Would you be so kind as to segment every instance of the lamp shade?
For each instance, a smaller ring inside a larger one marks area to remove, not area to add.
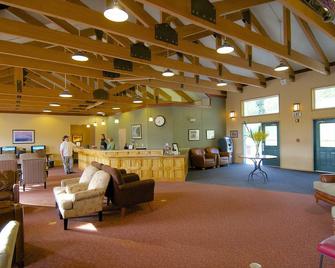
[[[294,103],[293,106],[293,111],[296,112],[300,111],[300,103]]]
[[[235,119],[236,115],[235,111],[230,111],[229,114],[229,118],[233,119],[234,117]]]
[[[114,122],[115,124],[119,124],[119,119],[115,119]]]
[[[89,60],[89,59],[86,55],[81,52],[76,52],[76,53],[72,55],[72,59],[76,61],[84,62]]]
[[[217,86],[222,87],[222,86],[226,86],[229,84],[227,82],[221,81],[217,83]]]
[[[109,8],[108,8],[104,11],[104,15],[107,19],[112,21],[115,22],[123,22],[127,20],[128,18],[128,13],[121,9],[118,4],[117,1],[113,1]]]
[[[163,73],[162,71],[162,76],[167,77],[171,77],[175,75],[174,72],[169,69],[166,69]]]
[[[216,50],[218,54],[228,54],[233,52],[234,51],[234,47],[233,47],[226,41],[224,41],[223,45]]]
[[[280,61],[279,65],[277,65],[274,69],[274,71],[278,72],[285,71],[289,69],[289,67],[285,62],[281,61]]]
[[[143,101],[140,97],[136,96],[133,100],[134,105],[135,104],[139,104],[143,103]]]
[[[69,91],[65,89],[65,90],[60,93],[59,96],[60,97],[67,98],[71,98],[72,96],[72,95]]]

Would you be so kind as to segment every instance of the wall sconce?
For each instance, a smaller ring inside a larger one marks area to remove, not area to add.
[[[196,122],[196,118],[189,118],[189,122],[193,123]]]
[[[148,119],[149,122],[153,122],[154,121],[153,117],[150,116]]]
[[[115,119],[114,122],[115,124],[119,124],[119,119]]]
[[[86,127],[89,128],[92,126],[89,124],[87,124]]]
[[[97,127],[98,125],[97,121],[96,123],[95,121],[93,124],[94,127]]]
[[[236,117],[236,112],[234,111],[230,111],[229,114],[229,118],[231,119],[235,119]]]
[[[107,123],[103,120],[101,123],[102,126],[105,126],[106,124]]]
[[[293,117],[296,123],[299,123],[300,122],[300,118],[302,115],[301,110],[300,103],[294,103],[293,106]]]

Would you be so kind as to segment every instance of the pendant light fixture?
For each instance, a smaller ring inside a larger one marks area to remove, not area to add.
[[[135,91],[135,95],[136,95],[134,99],[133,100],[134,105],[135,104],[139,104],[143,103],[143,100],[137,95],[136,90],[137,88],[138,90],[138,86],[137,84]]]
[[[217,86],[221,87],[229,85],[228,84],[228,83],[224,81],[219,81],[217,84]]]
[[[58,103],[50,103],[49,106],[52,107],[59,107],[62,106]]]
[[[218,54],[228,54],[234,52],[234,47],[230,45],[227,41],[226,37],[225,36],[224,42],[221,47],[218,47],[216,51],[217,51]]]
[[[107,0],[107,8],[104,12],[104,16],[109,20],[113,21],[114,22],[123,22],[127,20],[128,18],[128,14],[124,10],[120,8],[117,0]]]
[[[173,77],[175,74],[173,71],[168,68],[166,70],[162,72],[162,76],[167,77]],[[166,58],[168,58],[168,50],[166,51],[167,53]]]
[[[72,55],[72,59],[76,61],[83,62],[85,62],[89,60],[89,58],[83,53],[79,51],[80,52],[77,52]]]
[[[285,71],[289,69],[289,66],[282,60],[281,59],[279,65],[277,65],[274,69],[274,71],[279,72]]]
[[[72,96],[72,95],[66,88],[67,81],[66,77],[66,73],[65,75],[64,84],[64,89],[59,95],[59,97],[67,98],[71,98]]]

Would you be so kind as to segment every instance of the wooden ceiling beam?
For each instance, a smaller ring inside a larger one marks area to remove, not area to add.
[[[214,5],[216,9],[218,15],[223,15],[236,12],[245,9],[258,5],[274,1],[272,0],[225,0],[218,2],[214,3]]]
[[[296,63],[323,74],[327,74],[329,73],[324,64],[298,52],[291,49],[291,54],[289,55],[285,46],[266,37],[262,36],[235,23],[223,17],[217,17],[216,25],[198,17],[191,15],[189,2],[185,2],[177,0],[164,1],[158,0],[138,0],[138,2],[151,5],[175,16],[189,20],[194,24],[219,34],[243,41],[245,43],[265,50],[280,57]],[[285,2],[289,1],[294,3],[298,2],[303,5],[300,1],[292,0],[280,0],[281,2]]]
[[[192,98],[185,92],[181,90],[175,90],[173,91],[183,99],[181,100],[185,100],[187,102],[192,103],[194,102],[193,98]]]
[[[281,75],[275,72],[274,72],[272,68],[264,65],[255,63],[250,67],[247,61],[238,57],[231,55],[218,55],[215,50],[208,48],[199,46],[189,41],[181,41],[180,39],[177,46],[155,39],[154,30],[129,22],[117,23],[106,20],[102,14],[96,11],[81,6],[58,0],[49,1],[47,5],[45,5],[44,0],[35,0],[31,1],[17,0],[1,0],[0,3],[2,3],[43,14],[63,19],[67,19],[88,25],[91,27],[128,38],[130,37],[140,41],[165,48],[198,57],[203,58],[220,63],[233,65],[256,72],[274,77],[278,77]],[[235,31],[236,26],[239,31],[241,27],[228,20],[235,28],[230,25],[228,31],[230,32]],[[249,40],[250,36],[250,32],[247,32],[247,37],[244,37],[245,33],[244,31],[237,33],[244,38],[241,39]],[[177,9],[179,9],[179,3],[183,9],[184,2],[173,0],[173,6],[177,5]],[[225,23],[223,27],[211,28],[206,29],[220,33],[224,30],[218,31],[218,29],[225,28]],[[256,38],[257,44],[262,43],[257,40],[257,36],[254,32],[250,41],[255,41]],[[137,2],[154,2],[141,0]],[[201,23],[200,27],[204,27]],[[171,1],[168,1],[169,6]],[[228,30],[224,29],[225,33]],[[277,48],[278,52],[281,49]],[[194,24],[199,24],[199,20],[198,22]]]

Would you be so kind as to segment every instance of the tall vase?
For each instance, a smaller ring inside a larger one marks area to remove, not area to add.
[[[259,150],[261,142],[255,142],[256,150],[255,156],[258,157],[260,156]]]

